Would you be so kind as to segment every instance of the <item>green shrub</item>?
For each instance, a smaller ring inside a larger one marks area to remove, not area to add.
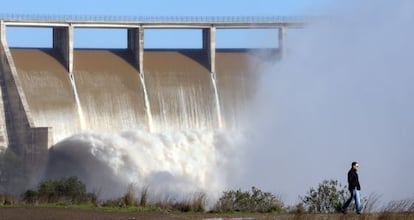
[[[301,202],[292,207],[289,207],[289,213],[299,215],[305,214],[306,212],[306,210],[303,203]]]
[[[304,206],[309,213],[332,213],[339,212],[343,204],[347,197],[347,191],[346,187],[341,185],[337,180],[325,180],[315,189],[311,188],[304,197],[301,197]]]
[[[30,204],[36,203],[38,201],[37,197],[38,199],[38,192],[33,190],[27,190],[23,195],[23,200]]]
[[[232,190],[223,192],[223,194],[220,198],[215,207],[215,211],[224,212],[232,212],[236,211],[247,212],[262,212],[260,213],[269,212],[283,212],[284,210],[283,204],[277,197],[272,194],[268,192],[264,192],[252,186],[251,191]]]
[[[37,191],[31,190],[26,191],[23,195],[24,201],[28,203],[41,202],[51,203],[58,202],[70,204],[86,202],[92,202],[96,200],[96,196],[90,193],[86,193],[86,188],[84,184],[76,177],[70,177],[68,178],[62,178],[58,180],[50,180],[41,182],[38,186]]]

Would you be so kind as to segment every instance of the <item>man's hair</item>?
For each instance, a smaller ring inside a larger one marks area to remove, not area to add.
[[[352,162],[351,166],[353,167],[354,166],[359,163],[355,161],[353,162]]]

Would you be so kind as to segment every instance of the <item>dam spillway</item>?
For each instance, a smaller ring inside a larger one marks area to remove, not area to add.
[[[161,132],[167,130],[209,130],[224,127],[230,129],[239,126],[240,115],[254,95],[258,73],[258,68],[269,60],[276,59],[283,53],[283,29],[300,26],[301,22],[277,21],[254,22],[250,23],[245,21],[223,22],[200,21],[190,22],[146,22],[130,21],[126,22],[21,20],[1,20],[1,57],[2,115],[1,132],[3,148],[11,148],[33,167],[44,163],[48,148],[76,133],[89,130],[93,131],[114,133],[126,130],[142,129],[149,131]],[[279,29],[279,48],[254,50],[242,49],[215,49],[215,33],[217,28],[270,28]],[[180,28],[201,29],[203,37],[203,47],[199,49],[144,49],[144,29]],[[128,46],[124,49],[82,49],[73,47],[73,33],[75,28],[118,28],[127,29]],[[9,48],[6,36],[6,27],[48,27],[53,29],[53,48]],[[263,53],[272,55],[264,59]]]
[[[149,124],[145,109],[145,101],[138,71],[128,61],[132,56],[128,51],[112,50],[75,50],[73,75],[85,122],[85,128],[82,128],[73,90],[68,73],[59,61],[59,56],[54,50],[30,49],[10,49],[35,126],[40,127],[52,127],[54,133],[53,140],[59,141],[83,129],[110,132],[133,129],[149,129]],[[215,99],[209,71],[202,63],[207,60],[202,51],[150,51],[145,53],[145,81],[149,98],[150,109],[157,130],[168,129],[209,129],[218,127]],[[254,59],[245,52],[229,52],[216,53],[219,60],[216,75],[219,89],[219,96],[222,101],[224,118],[232,118],[253,93],[253,87],[256,77],[252,66]]]

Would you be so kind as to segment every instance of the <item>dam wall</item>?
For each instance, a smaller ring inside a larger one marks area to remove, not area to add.
[[[47,162],[47,147],[53,143],[52,138],[52,127],[47,127],[35,126],[33,122],[32,117],[22,85],[16,70],[13,58],[4,37],[4,23],[0,23],[1,27],[0,58],[0,81],[2,97],[2,102],[0,119],[4,124],[1,125],[2,144],[7,145],[16,154],[22,157],[25,163],[24,168],[26,172],[30,173],[34,176],[38,176]],[[27,181],[35,181],[30,178]]]
[[[85,131],[116,133],[132,130],[143,130],[160,133],[166,130],[209,130],[238,128],[244,111],[254,96],[259,75],[259,70],[268,60],[275,61],[282,53],[285,29],[297,25],[287,22],[267,22],[251,24],[243,22],[230,23],[222,22],[215,23],[207,22],[161,23],[109,22],[71,21],[1,20],[0,77],[1,92],[0,109],[0,148],[11,150],[23,158],[29,173],[40,173],[47,159],[47,150],[57,143],[75,134]],[[253,28],[279,28],[279,48],[254,50],[242,49],[216,49],[216,28]],[[148,28],[168,28],[201,29],[203,42],[201,49],[144,49],[144,30]],[[127,49],[90,49],[74,48],[73,36],[75,28],[121,28],[127,30]],[[5,29],[9,27],[52,27],[53,48],[8,48]],[[265,60],[263,54],[269,55]]]

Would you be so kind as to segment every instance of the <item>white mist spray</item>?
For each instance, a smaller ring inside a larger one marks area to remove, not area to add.
[[[411,170],[414,165],[413,135],[414,121],[412,114],[414,110],[414,66],[412,60],[414,29],[414,1],[393,1],[380,0],[376,1],[335,1],[334,7],[328,8],[327,13],[335,16],[316,19],[303,30],[289,30],[288,52],[282,61],[265,71],[260,85],[256,103],[252,104],[251,114],[256,116],[249,126],[253,138],[249,141],[242,169],[248,177],[240,181],[246,186],[252,185],[281,194],[288,203],[296,203],[299,196],[322,181],[328,179],[336,179],[345,186],[347,182],[346,175],[352,161],[357,161],[362,164],[359,172],[363,195],[368,197],[372,192],[382,195],[382,200],[402,199],[413,195],[414,174]]]
[[[229,170],[231,156],[235,155],[234,148],[240,139],[238,135],[212,131],[175,131],[159,133],[153,133],[142,130],[135,130],[119,134],[85,133],[73,136],[58,144],[51,151],[52,160],[49,169],[49,176],[54,177],[72,175],[76,175],[85,182],[89,190],[99,191],[99,195],[103,198],[111,198],[122,195],[126,190],[128,184],[132,183],[140,189],[147,187],[150,198],[153,202],[165,198],[173,198],[179,201],[186,199],[194,193],[203,192],[214,202],[216,196],[224,190],[226,183],[226,177],[230,175]]]

